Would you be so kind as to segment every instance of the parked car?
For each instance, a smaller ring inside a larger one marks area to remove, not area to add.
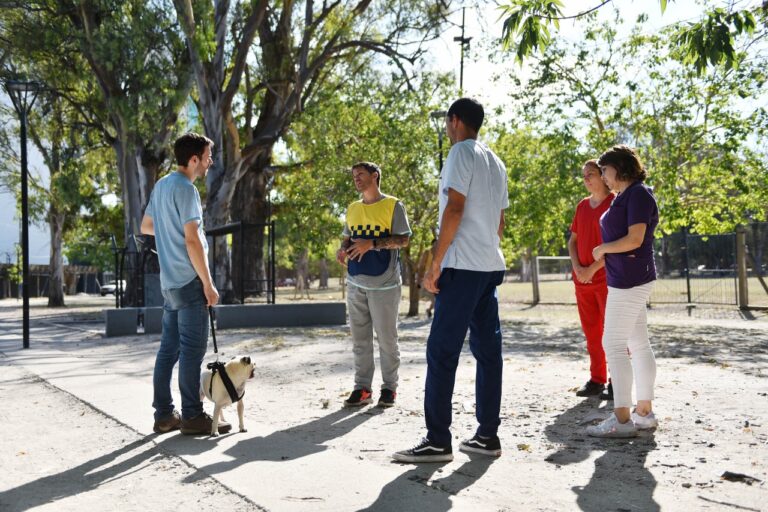
[[[104,295],[110,294],[115,295],[117,290],[117,282],[115,281],[109,282],[111,283],[101,285],[100,292],[101,296],[106,296]],[[120,285],[123,291],[125,290],[126,284],[125,280],[121,280]]]

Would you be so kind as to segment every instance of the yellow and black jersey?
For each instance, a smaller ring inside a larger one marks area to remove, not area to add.
[[[381,200],[371,204],[365,204],[360,200],[353,203],[348,207],[346,218],[347,229],[350,234],[351,238],[376,239],[392,236],[392,229],[393,215],[398,199],[391,196],[386,196]],[[348,260],[348,273],[353,276],[360,274],[375,276],[383,274],[389,266],[393,251],[389,250],[373,251],[366,252],[360,261]]]

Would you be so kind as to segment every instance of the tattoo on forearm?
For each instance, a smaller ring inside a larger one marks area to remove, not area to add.
[[[406,247],[408,245],[409,237],[408,235],[392,235],[394,236],[385,237],[376,239],[376,249],[398,249]]]

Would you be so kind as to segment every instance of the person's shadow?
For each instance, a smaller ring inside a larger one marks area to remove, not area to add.
[[[630,440],[601,440],[605,443],[606,453],[596,460],[594,473],[586,486],[573,486],[573,490],[577,495],[577,503],[582,511],[624,510],[640,510],[650,512],[659,511],[661,506],[652,499],[657,482],[645,465],[648,453],[657,447],[653,435],[649,434]]]
[[[661,508],[652,498],[657,482],[645,465],[648,454],[657,447],[652,431],[641,431],[637,438],[629,439],[601,439],[588,437],[585,432],[586,426],[596,420],[607,417],[610,411],[607,407],[598,408],[595,398],[582,401],[558,416],[553,423],[545,427],[545,433],[549,441],[561,446],[546,458],[547,462],[557,465],[565,465],[582,462],[589,458],[592,451],[606,451],[595,462],[595,469],[587,485],[572,487],[581,511],[600,511],[621,509],[651,511],[657,511]],[[618,507],[622,503],[627,503],[628,507]]]
[[[374,416],[382,414],[384,410],[378,407],[369,407],[362,411],[358,410],[343,408],[317,419],[260,437],[253,437],[241,440],[222,453],[232,458],[201,467],[194,473],[183,480],[188,483],[203,479],[210,475],[226,472],[253,461],[269,461],[278,462],[300,458],[329,449],[324,443],[347,434]],[[172,445],[175,453],[182,455],[195,455],[207,451],[206,443],[194,442],[181,436],[176,436],[176,446]]]
[[[407,510],[417,510],[421,512],[444,512],[450,510],[453,504],[449,499],[472,485],[484,475],[496,458],[481,456],[472,456],[468,461],[444,478],[433,479],[434,474],[441,470],[448,463],[433,463],[418,465],[398,477],[384,486],[376,500],[371,505],[357,512],[399,512]]]
[[[117,480],[134,472],[139,468],[164,457],[203,453],[211,449],[212,444],[224,438],[191,437],[175,434],[162,436],[151,434],[108,453],[66,470],[23,484],[0,493],[0,510],[20,512],[94,490],[106,482]],[[222,472],[255,460],[269,460],[280,461],[309,455],[327,449],[322,443],[350,432],[373,416],[384,412],[379,408],[374,407],[361,411],[342,409],[315,420],[261,437],[251,438],[239,442],[225,452],[232,456],[233,460],[218,463],[199,469],[184,481],[197,481],[211,474]]]

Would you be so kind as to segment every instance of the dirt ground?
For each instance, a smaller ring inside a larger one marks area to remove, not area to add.
[[[350,498],[350,508],[334,506],[337,510],[621,510],[768,510],[768,318],[762,312],[743,313],[729,309],[654,308],[649,312],[650,332],[658,364],[656,412],[661,424],[656,431],[630,441],[592,439],[584,435],[584,426],[611,413],[609,403],[576,398],[572,391],[588,377],[588,363],[574,307],[534,307],[506,303],[502,308],[505,372],[500,435],[505,453],[499,460],[471,459],[459,453],[451,464],[399,466],[389,460],[392,451],[414,445],[424,433],[422,401],[428,319],[401,319],[401,378],[397,407],[385,411],[372,407],[356,412],[339,408],[352,383],[351,347],[347,328],[222,330],[218,338],[224,357],[238,353],[252,354],[257,366],[246,410],[246,424],[259,426],[227,451],[227,459],[202,467],[164,448],[158,437],[147,436],[34,375],[34,362],[6,359],[6,342],[0,342],[0,395],[9,424],[0,440],[0,510],[147,510],[170,510],[190,506],[200,510],[330,510],[330,499],[286,488],[271,507],[222,483],[225,474],[247,465],[300,459],[329,452],[364,462],[371,473],[401,466],[398,476],[376,491],[379,497],[362,505]],[[42,328],[34,343],[73,354],[87,351],[90,358],[130,356],[143,364],[139,378],[151,379],[151,358],[157,346],[157,337],[102,338],[98,299],[85,298],[64,310],[32,309],[33,325]],[[467,350],[460,363],[454,399],[454,444],[474,431],[474,361]],[[0,301],[0,330],[18,322],[19,311],[16,301]],[[720,478],[726,472],[745,474],[757,481],[730,481]],[[358,484],[340,480],[335,493],[345,493]],[[400,497],[400,508],[394,508],[392,496]]]

